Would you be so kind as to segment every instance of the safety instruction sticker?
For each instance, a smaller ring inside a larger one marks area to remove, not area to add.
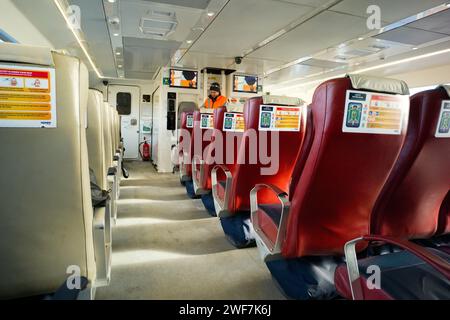
[[[347,93],[344,118],[343,123],[343,132],[356,133],[381,134],[400,135],[402,131],[402,127],[404,116],[406,116],[409,108],[409,98],[405,96],[374,93],[348,90]]]
[[[245,127],[244,116],[243,114],[239,113],[225,113],[224,118],[224,122],[223,131],[226,132],[244,132]]]
[[[194,118],[192,114],[188,115],[187,116],[187,120],[186,127],[189,128],[194,128]]]
[[[450,100],[448,100],[442,102],[442,106],[440,115],[437,128],[435,137],[438,138],[450,138]]]
[[[202,114],[201,117],[201,129],[213,129],[214,127],[214,116],[211,114]]]
[[[296,132],[300,131],[301,107],[277,106],[261,105],[260,108],[259,130],[264,131],[291,131]]]
[[[0,127],[35,128],[57,128],[56,106],[55,72],[54,68],[30,67],[0,65]]]

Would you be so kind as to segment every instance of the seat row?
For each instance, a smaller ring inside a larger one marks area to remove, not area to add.
[[[119,195],[120,169],[123,154],[120,139],[120,120],[117,113],[104,99],[101,92],[89,89],[88,69],[79,59],[45,48],[14,44],[0,43],[0,63],[13,69],[44,70],[55,75],[53,92],[49,99],[55,101],[55,126],[51,128],[25,128],[19,123],[0,128],[0,144],[3,152],[0,160],[2,171],[0,205],[0,238],[0,270],[4,276],[0,284],[0,298],[42,297],[46,295],[54,298],[71,296],[67,290],[72,289],[80,293],[79,298],[92,298],[97,287],[108,285],[110,279],[111,257],[111,227],[117,215],[116,201]],[[94,186],[101,192],[95,196],[104,197],[103,203],[94,203]],[[26,106],[33,107],[32,103],[26,102]]]
[[[419,299],[448,298],[450,291],[448,235],[450,231],[449,191],[450,187],[450,108],[449,87],[443,86],[417,94],[409,99],[409,89],[403,81],[356,75],[327,81],[317,88],[311,105],[307,106],[297,99],[268,96],[249,99],[242,111],[232,107],[209,111],[205,110],[183,114],[180,142],[180,178],[191,198],[201,196],[210,214],[218,216],[227,238],[238,248],[252,246],[255,242],[272,275],[288,296],[301,299],[332,298],[338,296],[360,299],[365,298]],[[367,283],[367,267],[377,265],[383,281],[375,289]],[[233,117],[245,123],[238,131]]]

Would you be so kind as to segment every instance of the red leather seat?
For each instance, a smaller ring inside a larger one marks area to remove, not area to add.
[[[397,135],[355,133],[343,132],[343,124],[347,90],[355,89],[349,77],[327,81],[317,88],[313,98],[312,111],[314,138],[300,178],[293,195],[287,227],[286,238],[282,248],[283,257],[299,257],[311,255],[325,255],[342,254],[344,243],[369,232],[370,215],[380,192],[396,161],[405,138],[408,117],[403,117],[402,131]]]
[[[224,164],[226,159],[226,135],[223,130],[224,120],[224,116],[226,112],[225,108],[214,109],[214,130],[208,134],[207,138],[211,140],[205,142],[209,143],[203,150],[203,155],[204,159],[199,160],[194,168],[194,173],[193,177],[194,183],[194,188],[196,195],[208,194],[212,190],[211,179],[211,171],[215,166]]]
[[[256,186],[252,193],[252,221],[256,236],[258,248],[274,278],[289,296],[299,299],[333,297],[335,291],[333,283],[334,272],[344,253],[344,245],[349,241],[367,234],[370,228],[370,216],[378,197],[396,162],[406,136],[408,100],[406,83],[400,81],[357,76],[326,81],[316,89],[307,122],[305,142],[298,158],[290,187],[278,188],[274,186]],[[278,198],[279,202],[266,202],[259,197],[260,193],[269,190]],[[390,130],[380,130],[382,112],[393,112],[392,121],[382,122],[381,126]],[[400,109],[386,110],[380,108],[395,108],[391,101],[401,100]],[[362,251],[367,245],[359,244],[356,251]],[[369,94],[373,95],[370,105],[367,99]],[[352,94],[349,90],[359,91]],[[365,119],[370,122],[365,126]],[[386,96],[382,93],[391,93]]]
[[[179,147],[178,151],[179,155],[180,173],[180,180],[183,184],[186,181],[191,179],[192,175],[192,171],[191,158],[192,160],[191,151],[191,141],[194,123],[193,117],[193,113],[189,112],[183,112],[181,116],[181,125],[179,141]]]
[[[448,203],[450,184],[450,139],[437,137],[442,112],[443,101],[450,99],[447,92],[442,86],[436,89],[422,92],[411,97],[409,125],[405,141],[398,160],[380,195],[371,217],[371,234],[384,239],[398,241],[412,239],[425,239],[448,232]],[[446,277],[425,262],[412,255],[417,250],[427,250],[438,259],[442,257],[447,263],[443,266],[450,270],[450,258],[444,247],[438,251],[434,249],[414,247],[409,252],[405,251],[363,259],[358,262],[360,268],[368,263],[380,265],[382,279],[381,288],[376,290],[368,290],[363,271],[359,279],[360,292],[354,298],[377,299],[408,299],[417,298],[424,299],[449,298],[450,278]],[[336,273],[336,287],[342,296],[352,299],[352,294],[346,265],[339,267]],[[421,281],[413,282],[417,278]]]
[[[205,157],[205,151],[209,147],[213,133],[214,127],[213,125],[214,115],[217,110],[200,109],[200,111],[196,111],[193,113],[194,123],[194,127],[192,132],[191,141],[191,163],[192,175],[199,174],[199,166]],[[198,196],[196,192],[193,180],[186,182],[186,189],[188,194],[192,199]],[[196,169],[193,167],[196,166]]]
[[[276,196],[284,196],[287,203],[291,202],[297,185],[302,173],[312,145],[312,141],[314,134],[313,119],[312,117],[311,106],[308,106],[306,112],[306,124],[304,141],[300,150],[295,167],[292,174],[287,192],[281,189],[277,190],[272,186],[263,187],[259,190],[255,188],[255,197],[257,192],[259,206],[258,204],[256,210],[258,227],[262,232],[272,247],[276,247],[279,231],[281,215],[283,208],[279,200]],[[259,196],[265,192],[264,199]]]
[[[217,181],[222,183],[212,187],[217,189],[214,193],[217,215],[222,218],[234,215],[241,212],[248,212],[250,209],[250,192],[256,184],[267,183],[276,185],[287,188],[289,184],[297,157],[304,138],[305,130],[305,115],[304,108],[301,108],[300,121],[300,130],[296,131],[264,132],[259,129],[260,121],[260,108],[264,103],[264,97],[256,97],[248,100],[244,108],[245,130],[237,154],[237,161],[236,165],[229,165],[218,168],[212,172],[222,176],[217,176]],[[278,170],[273,174],[263,175],[261,169],[270,167],[270,164],[264,163],[264,159],[259,158],[261,147],[266,148],[267,152],[262,151],[269,156],[274,138],[278,138],[278,146],[274,146],[274,152],[278,152],[277,148],[279,148],[279,163]],[[297,99],[296,104],[292,103],[289,107],[298,106],[301,100]],[[227,182],[223,170],[230,179]],[[278,105],[282,106],[284,104],[280,101]],[[272,104],[265,104],[276,106],[276,103]]]
[[[370,234],[385,236],[392,236],[407,239],[424,239],[433,237],[437,231],[440,208],[450,188],[450,138],[436,138],[436,133],[440,118],[443,100],[450,100],[447,92],[440,86],[439,88],[419,93],[411,98],[410,116],[408,130],[404,146],[401,151],[400,156],[379,198],[372,214]]]

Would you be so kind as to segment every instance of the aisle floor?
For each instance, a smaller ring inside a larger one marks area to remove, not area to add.
[[[123,179],[121,185],[121,195],[118,205],[118,220],[113,232],[113,249],[111,282],[110,286],[97,289],[96,299],[205,300],[225,299],[230,300],[265,299],[274,300],[285,299],[272,280],[270,273],[260,259],[256,248],[237,250],[226,240],[218,219],[209,216],[201,201],[189,199],[184,188],[179,182],[178,176],[173,174],[158,174],[150,163],[136,162],[129,162],[125,164],[131,174],[128,180]]]

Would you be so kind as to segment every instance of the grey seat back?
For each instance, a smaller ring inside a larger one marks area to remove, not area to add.
[[[96,273],[92,228],[93,220],[93,211],[91,203],[85,123],[85,116],[88,94],[88,71],[84,64],[78,59],[53,52],[49,49],[0,43],[0,62],[15,65],[54,67],[56,75],[56,100],[57,128],[46,129],[38,128],[0,128],[1,167],[0,194],[0,272],[2,276],[0,283],[0,298],[12,298],[37,295],[53,292],[61,286],[68,276],[67,272],[69,267],[76,266],[84,277],[94,282]]]
[[[103,190],[107,190],[107,181],[106,176],[107,170],[104,153],[105,151],[104,142],[103,123],[102,119],[103,97],[102,93],[96,90],[89,90],[88,109],[87,139],[90,168],[94,171],[98,184]]]
[[[108,168],[112,167],[113,153],[112,154],[113,147],[111,131],[110,110],[112,108],[110,108],[108,103],[104,102],[103,105],[102,112],[103,126],[105,154],[104,153],[105,159],[105,163],[107,167]]]

